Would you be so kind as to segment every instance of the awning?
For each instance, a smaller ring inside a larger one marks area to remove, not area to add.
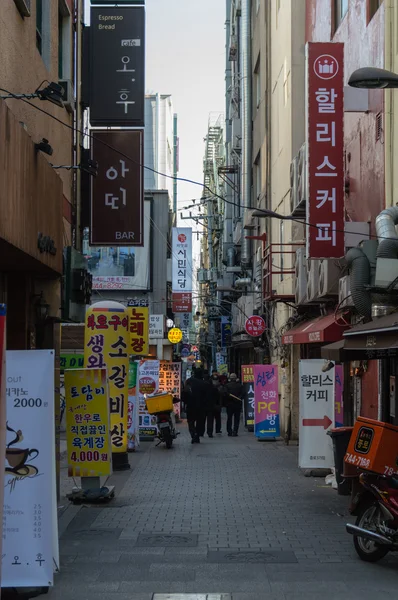
[[[304,322],[288,331],[285,335],[282,336],[282,344],[297,344],[316,343],[333,342],[341,339],[343,333],[347,327],[336,323],[334,313],[326,316],[316,318],[310,321]]]
[[[321,356],[326,359],[341,362],[351,360],[363,360],[380,359],[398,355],[398,313],[395,313],[382,317],[368,323],[355,326],[344,332],[344,339],[336,343],[325,346],[321,349]]]

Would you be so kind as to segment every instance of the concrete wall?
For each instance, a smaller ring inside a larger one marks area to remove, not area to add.
[[[32,9],[31,16],[23,18],[19,12],[13,0],[1,0],[0,5],[0,87],[15,93],[33,93],[44,80],[58,82],[58,0],[43,0],[43,55],[40,54],[36,46],[36,2],[31,2]],[[20,122],[25,124],[28,132],[34,142],[39,142],[43,137],[48,139],[54,151],[52,156],[42,155],[53,164],[72,164],[72,131],[20,100],[11,99],[6,102],[13,113]],[[72,117],[65,109],[59,108],[49,102],[35,99],[30,101],[40,108],[72,126]],[[58,170],[63,183],[63,194],[69,203],[72,199],[72,171]],[[72,27],[70,27],[70,62],[72,65]],[[60,0],[63,8],[71,4],[71,1]],[[70,235],[70,227],[65,220],[66,235]],[[72,25],[72,16],[69,23]]]

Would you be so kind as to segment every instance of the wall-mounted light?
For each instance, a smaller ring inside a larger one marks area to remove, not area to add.
[[[35,143],[35,148],[37,152],[40,151],[46,154],[51,156],[53,153],[53,149],[49,142],[46,138],[42,138],[42,139],[39,143]]]
[[[5,91],[8,93],[5,95],[0,97],[0,98],[5,99],[17,99],[26,100],[35,98],[39,98],[41,100],[46,100],[62,108],[65,106],[62,99],[64,92],[64,90],[62,86],[55,82],[44,81],[35,91],[34,93],[26,94],[15,94],[11,93],[6,90],[2,89],[1,91]],[[42,87],[43,83],[49,84],[43,88]]]

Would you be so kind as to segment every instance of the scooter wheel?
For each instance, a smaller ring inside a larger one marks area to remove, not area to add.
[[[357,553],[361,560],[368,562],[376,562],[385,557],[390,550],[388,547],[380,546],[374,542],[358,536],[354,536],[354,546]],[[379,523],[382,519],[380,508],[376,504],[365,505],[361,508],[356,521],[356,525],[365,529],[376,530],[376,523]]]

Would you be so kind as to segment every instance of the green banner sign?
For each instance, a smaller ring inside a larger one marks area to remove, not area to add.
[[[61,370],[76,369],[80,369],[84,368],[84,354],[60,354],[60,366]]]

